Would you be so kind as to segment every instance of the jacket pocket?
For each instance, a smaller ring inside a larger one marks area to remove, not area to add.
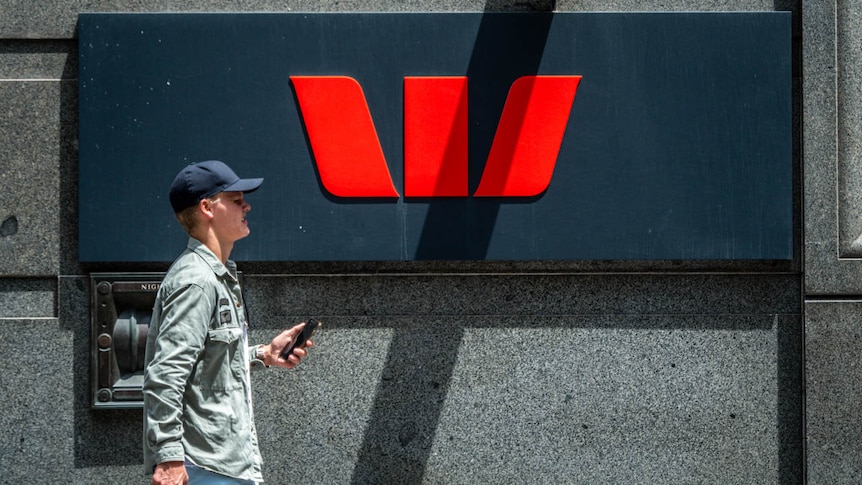
[[[242,381],[243,377],[242,329],[238,327],[223,327],[209,331],[198,373],[200,380],[196,383],[204,390],[215,392],[223,392],[237,390],[243,387]]]
[[[202,416],[195,413],[187,413],[185,427],[185,439],[191,442],[197,448],[205,449],[211,447],[218,449],[230,441],[230,437],[235,434],[236,416],[228,414],[223,414],[222,411],[230,411],[229,406],[224,406],[228,409],[211,410]]]
[[[217,344],[219,343],[224,344],[231,344],[242,338],[242,330],[238,327],[226,327],[210,330],[208,333],[208,340],[209,340]]]

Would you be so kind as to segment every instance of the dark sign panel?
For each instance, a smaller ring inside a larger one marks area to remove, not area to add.
[[[413,14],[82,14],[79,20],[80,92],[79,248],[83,262],[170,261],[184,246],[186,236],[173,218],[166,192],[175,174],[187,163],[212,159],[226,161],[242,177],[265,177],[262,188],[249,196],[251,236],[235,245],[233,259],[265,261],[318,260],[630,260],[791,259],[792,253],[791,54],[790,13]]]

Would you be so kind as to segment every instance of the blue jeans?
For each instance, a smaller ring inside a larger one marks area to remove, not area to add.
[[[185,464],[186,470],[189,477],[189,485],[256,485],[256,482],[249,480],[238,479],[208,471],[186,461]]]

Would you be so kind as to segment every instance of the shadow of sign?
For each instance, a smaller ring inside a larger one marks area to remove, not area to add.
[[[395,330],[383,373],[383,378],[379,384],[352,481],[355,485],[371,483],[420,483],[426,468],[441,411],[452,377],[457,351],[463,340],[463,328],[444,328],[417,333],[401,330]],[[472,86],[487,86],[489,79],[513,79],[526,74],[537,74],[554,14],[548,13],[540,16],[530,32],[520,32],[500,21],[489,22],[487,14],[482,18],[466,74]],[[470,235],[448,229],[463,216],[465,209],[463,203],[440,200],[430,202],[416,251],[416,259],[484,259],[496,223],[500,200],[472,198],[466,210],[474,213],[470,219],[478,222]],[[467,111],[482,114],[469,120],[471,132],[470,142],[470,153],[488,153],[506,96],[503,90],[469,90],[469,104],[484,107]],[[481,178],[483,166],[471,163],[468,177],[470,193],[475,192]],[[452,254],[451,248],[467,248],[468,253]],[[467,237],[473,240],[471,244],[465,245],[454,239]],[[500,35],[508,29],[514,35]],[[525,119],[522,112],[517,119]]]

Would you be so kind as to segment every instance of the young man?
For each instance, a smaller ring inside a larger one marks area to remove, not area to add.
[[[152,484],[252,484],[262,481],[261,460],[253,417],[249,368],[273,366],[293,369],[307,355],[304,348],[295,349],[287,360],[280,357],[282,349],[293,342],[304,326],[300,324],[279,334],[268,344],[248,347],[246,313],[234,263],[229,258],[234,242],[249,235],[246,215],[251,208],[243,195],[258,189],[264,179],[241,179],[221,161],[206,161],[185,167],[176,177],[170,189],[170,200],[177,219],[190,236],[187,248],[171,265],[158,291],[147,339],[144,385],[144,455],[146,472],[153,472]],[[310,340],[305,347],[313,346]]]

